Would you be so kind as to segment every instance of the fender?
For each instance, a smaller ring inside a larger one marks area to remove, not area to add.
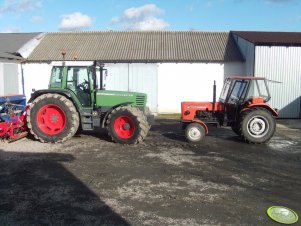
[[[101,127],[101,128],[105,128],[105,123],[107,119],[107,118],[112,111],[118,107],[123,106],[130,105],[134,102],[127,102],[117,105],[114,106],[109,108],[110,109],[105,111],[106,113],[102,120]]]
[[[72,101],[75,105],[78,111],[78,112],[82,112],[80,111],[82,107],[81,106],[79,102],[78,104],[78,100],[75,99],[71,93],[71,91],[63,90],[58,90],[44,89],[42,90],[38,90],[31,94],[31,96],[29,100],[28,99],[28,103],[30,103],[39,96],[45,94],[50,93],[59,94],[64,96]]]
[[[255,108],[264,108],[270,112],[273,116],[278,117],[279,115],[278,111],[270,106],[270,105],[263,103],[259,103],[257,104],[251,104],[246,107],[242,109],[242,113],[243,112],[250,109]]]
[[[67,98],[72,98],[71,94],[68,91],[64,90],[54,90],[48,89],[44,89],[42,90],[38,90],[31,94],[31,96],[29,100],[28,99],[28,103],[30,103],[39,96],[43,94],[49,93],[53,93],[64,94],[62,95],[69,97]]]
[[[196,118],[192,119],[194,120],[182,120],[182,123],[197,123],[201,124],[204,128],[205,129],[205,133],[208,134],[209,131],[207,126],[206,123]]]

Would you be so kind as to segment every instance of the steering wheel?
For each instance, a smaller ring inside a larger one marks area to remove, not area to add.
[[[89,82],[88,81],[84,79],[84,82],[81,83],[76,86],[83,91],[88,90],[89,86]]]

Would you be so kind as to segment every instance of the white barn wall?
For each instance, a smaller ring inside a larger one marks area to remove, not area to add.
[[[3,71],[3,63],[0,63],[0,96],[3,96],[4,94],[4,86]]]
[[[50,78],[51,70],[52,66],[53,65],[44,63],[45,64],[25,64],[23,65],[24,83],[26,99],[28,101],[31,95],[33,89],[37,90],[42,89],[47,89]]]
[[[213,95],[213,83],[216,79],[217,87],[217,96],[221,91],[222,87],[224,78],[224,65],[216,63],[191,63],[163,63],[158,65],[158,113],[180,113],[181,109],[181,105],[180,105],[182,101],[212,101]]]
[[[23,91],[22,76],[23,72],[22,70],[23,66],[24,65],[20,64],[18,66],[18,88],[19,92],[18,90],[19,94],[26,94],[24,93],[25,91],[24,89]]]

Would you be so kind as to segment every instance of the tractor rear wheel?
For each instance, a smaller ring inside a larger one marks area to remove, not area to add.
[[[185,129],[185,136],[188,141],[192,143],[198,142],[202,140],[204,138],[205,134],[205,130],[203,126],[201,124],[197,123],[191,123],[187,125]]]
[[[77,111],[72,101],[61,95],[48,93],[49,94],[44,94],[36,98],[32,103],[29,110],[27,112],[27,118],[28,127],[35,138],[39,140],[44,143],[45,142],[55,143],[62,142],[72,137],[76,132],[79,126],[79,116]]]
[[[271,139],[271,138],[274,134],[276,127],[275,119],[274,118],[267,110],[263,109],[254,108],[244,112],[240,121],[240,129],[239,131],[241,136],[243,140],[249,143],[264,143]]]
[[[136,144],[142,142],[146,136],[150,127],[145,116],[142,111],[136,108],[129,106],[120,106],[113,110],[108,117],[106,123],[106,127],[110,136],[111,136],[112,140],[118,143],[125,144]]]

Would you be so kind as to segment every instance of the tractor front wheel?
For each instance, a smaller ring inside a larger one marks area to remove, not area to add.
[[[267,110],[263,109],[259,109],[255,108],[256,109],[251,109],[243,113],[243,115],[240,122],[240,131],[239,129],[240,134],[244,141],[248,142],[249,143],[258,143],[258,144],[267,142],[274,134],[276,127],[275,119],[273,117]]]
[[[198,142],[202,140],[204,138],[205,134],[205,130],[203,126],[201,124],[197,123],[191,123],[187,125],[185,131],[185,136],[188,141],[192,143]]]
[[[32,103],[30,107],[27,112],[27,118],[28,127],[31,133],[34,137],[42,142],[46,142],[53,143],[62,142],[72,137],[76,132],[79,126],[79,118],[78,113],[74,105],[70,100],[63,96],[58,94],[52,94],[44,94],[36,98]]]
[[[113,110],[107,119],[106,123],[106,127],[110,136],[111,136],[112,140],[118,143],[125,144],[136,144],[144,140],[149,130],[149,126],[146,118],[142,111],[136,108],[129,106],[120,106]]]

